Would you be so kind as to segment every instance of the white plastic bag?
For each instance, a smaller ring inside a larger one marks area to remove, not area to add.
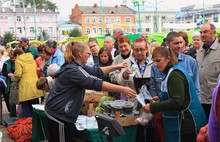
[[[154,117],[153,114],[144,112],[134,121],[137,121],[135,122],[144,126],[148,124],[153,118]]]
[[[136,98],[141,105],[144,106],[145,104],[145,99],[150,100],[152,99],[152,97],[148,90],[146,85],[142,85],[140,92],[137,96]]]

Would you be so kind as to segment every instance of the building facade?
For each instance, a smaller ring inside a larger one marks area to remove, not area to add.
[[[58,13],[56,12],[46,10],[42,9],[36,9],[36,13],[35,14],[34,8],[17,8],[13,7],[11,8],[1,7],[0,10],[0,35],[2,36],[4,33],[9,31],[15,34],[17,38],[19,38],[23,36],[27,36],[31,39],[35,39],[35,30],[37,36],[40,36],[43,30],[45,30],[51,39],[57,39],[58,32],[57,23],[57,19]]]
[[[172,28],[164,28],[163,25],[165,23],[175,23],[175,21],[176,11],[156,11],[158,12],[152,11],[142,11],[140,12],[141,22],[142,32],[150,33],[165,32],[169,32],[173,30]],[[138,20],[136,20],[136,29],[138,29]],[[138,14],[136,14],[136,19],[138,19]]]
[[[125,33],[134,33],[135,25],[135,11],[129,8],[125,5],[111,7],[109,6],[101,6],[101,7],[96,4],[92,6],[79,6],[77,3],[73,9],[72,8],[72,13],[70,17],[71,21],[74,23],[80,24],[82,27],[82,33],[83,35],[94,34],[103,34],[112,33],[114,27],[118,26],[122,27]]]

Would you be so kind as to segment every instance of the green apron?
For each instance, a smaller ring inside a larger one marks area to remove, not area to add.
[[[181,125],[182,121],[184,118],[184,113],[187,109],[190,112],[194,121],[196,135],[199,132],[200,128],[207,124],[207,119],[206,119],[204,111],[201,105],[198,97],[196,94],[195,86],[194,83],[188,73],[179,65],[176,65],[170,69],[165,79],[162,83],[161,85],[161,89],[162,93],[160,98],[162,102],[169,99],[169,95],[167,89],[167,81],[171,72],[176,69],[181,71],[185,76],[187,78],[189,90],[190,100],[190,102],[187,108],[181,111],[175,111],[177,110],[172,111],[162,112],[163,116],[164,134],[165,142],[180,142],[181,140]]]

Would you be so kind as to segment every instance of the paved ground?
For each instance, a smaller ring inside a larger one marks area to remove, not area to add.
[[[7,133],[6,128],[4,125],[0,125],[0,130],[3,134],[2,142],[14,142],[14,140],[13,140],[9,137]],[[9,118],[9,112],[8,112],[4,101],[2,101],[3,113],[2,111],[3,116],[3,120]]]

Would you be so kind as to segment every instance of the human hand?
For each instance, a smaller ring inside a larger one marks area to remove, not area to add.
[[[151,101],[160,102],[160,100],[159,96],[155,96],[151,99],[153,100]]]
[[[8,73],[8,77],[10,78],[15,74],[12,73]]]
[[[123,73],[122,75],[125,80],[128,80],[129,76],[129,74],[132,74],[132,71],[128,69],[126,69]]]
[[[144,111],[148,113],[152,112],[150,110],[150,103],[147,103],[143,108]]]
[[[119,69],[123,68],[127,68],[128,66],[126,62],[122,62],[124,63],[117,64],[117,68]]]
[[[128,87],[124,87],[124,89],[122,89],[122,93],[126,95],[127,98],[132,98],[136,97],[137,93],[135,91]]]

